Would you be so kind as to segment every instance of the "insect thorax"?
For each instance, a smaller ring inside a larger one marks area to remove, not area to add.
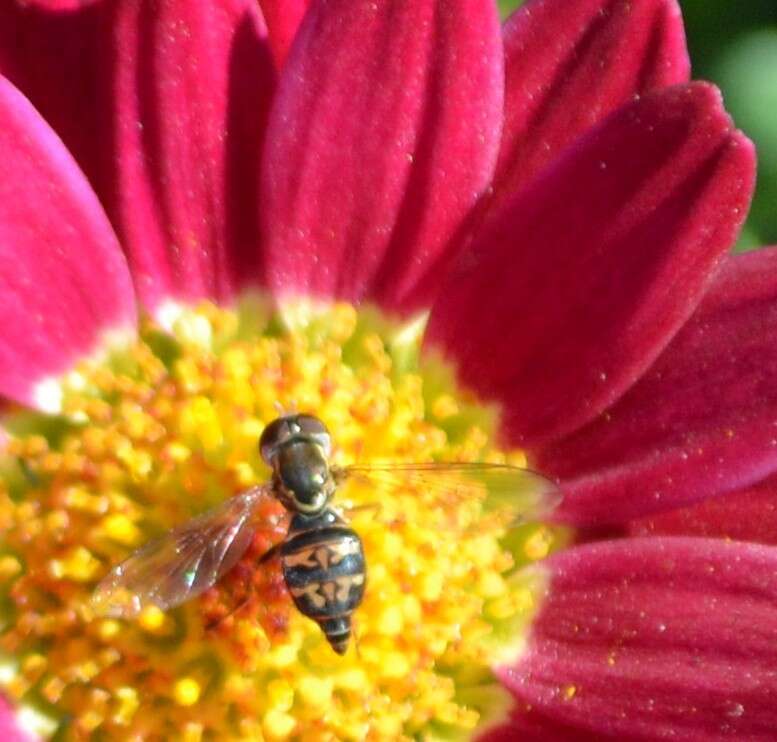
[[[277,491],[281,500],[291,511],[318,511],[324,506],[334,492],[334,484],[331,479],[326,458],[320,446],[314,442],[304,440],[288,442],[279,448],[274,461],[274,473]]]

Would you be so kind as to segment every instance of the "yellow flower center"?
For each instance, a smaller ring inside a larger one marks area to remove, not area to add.
[[[538,586],[514,576],[517,567],[545,556],[563,537],[543,524],[528,524],[514,531],[497,518],[481,518],[477,504],[411,486],[401,489],[351,482],[334,497],[364,542],[368,574],[365,600],[354,614],[354,642],[345,657],[334,654],[317,625],[294,609],[276,559],[259,565],[261,554],[284,537],[283,507],[273,502],[259,508],[253,542],[237,566],[206,594],[166,613],[152,607],[129,621],[96,616],[89,603],[95,585],[109,570],[143,543],[270,476],[256,447],[265,424],[285,411],[316,413],[333,432],[335,463],[458,461],[525,463],[521,453],[500,451],[494,445],[495,415],[459,390],[440,363],[419,363],[420,323],[398,328],[371,312],[340,304],[318,312],[304,306],[274,314],[255,301],[233,312],[208,305],[167,315],[170,333],[146,319],[134,344],[104,360],[85,363],[62,382],[63,415],[51,417],[18,411],[7,421],[11,436],[2,464],[0,527],[6,534],[0,547],[0,684],[40,735],[84,739],[97,732],[105,739],[385,740],[466,738],[507,703],[488,668],[520,646],[522,631],[532,614]]]

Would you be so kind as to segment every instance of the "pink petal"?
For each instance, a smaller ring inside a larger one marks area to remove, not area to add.
[[[647,96],[617,112],[570,149],[488,223],[471,251],[464,254],[443,288],[431,316],[426,338],[458,363],[460,379],[484,397],[502,402],[504,430],[509,441],[531,447],[573,431],[595,417],[639,378],[691,314],[705,290],[710,273],[733,240],[744,217],[754,182],[754,154],[750,142],[733,129],[714,87],[691,83]]]
[[[131,282],[127,266],[111,227],[93,191],[61,142],[22,95],[4,77],[0,80],[0,224],[0,395],[28,404],[41,404],[36,392],[37,383],[68,368],[78,357],[94,349],[104,332],[135,325],[135,309]]]
[[[541,469],[564,479],[565,500],[559,511],[562,518],[584,523],[613,522],[673,508],[754,484],[777,470],[777,247],[730,257],[696,313],[646,375],[622,400],[586,428],[540,452],[536,460]]]
[[[686,535],[705,536],[758,542],[773,545],[777,544],[777,476],[773,476],[745,490],[703,500],[691,506],[653,515],[629,522],[627,526],[628,532],[635,535]]]
[[[529,181],[567,145],[586,130],[635,96],[688,80],[690,68],[680,11],[675,0],[530,0],[511,16],[504,28],[506,65],[505,126],[495,182],[498,203]]]
[[[515,666],[499,670],[499,676],[520,702],[557,723],[627,740],[690,739],[698,742],[723,739],[772,740],[777,726],[777,643],[777,548],[710,539],[650,538],[597,543],[564,552],[545,563],[552,578],[525,650]]]
[[[0,739],[4,742],[32,742],[35,738],[27,732],[22,730],[14,717],[12,709],[2,696],[0,696]]]
[[[166,298],[194,299],[206,296],[226,301],[239,284],[257,282],[258,239],[256,186],[259,156],[275,74],[259,9],[254,0],[180,2],[173,0],[118,2],[106,30],[112,33],[110,54],[102,63],[113,64],[113,78],[109,82],[118,169],[115,192],[108,195],[111,211],[127,253],[140,295],[146,306],[155,307]]]
[[[261,0],[260,6],[268,28],[268,39],[276,65],[278,69],[282,67],[302,19],[310,3],[309,0]]]
[[[496,156],[502,116],[502,52],[496,6],[491,0],[419,0],[409,3],[320,0],[306,15],[284,70],[271,118],[262,175],[262,215],[268,231],[266,276],[275,293],[378,300],[387,308],[408,311],[426,302],[435,289],[440,266],[450,252],[463,219],[489,183]]]

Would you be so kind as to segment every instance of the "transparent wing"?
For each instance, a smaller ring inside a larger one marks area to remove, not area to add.
[[[248,547],[254,532],[251,516],[260,500],[269,494],[269,487],[255,487],[226,501],[213,509],[143,546],[111,571],[98,585],[92,597],[92,607],[101,615],[128,618],[136,616],[146,607],[152,605],[165,610],[180,604],[200,594],[212,586],[237,563]]]
[[[391,489],[412,488],[421,494],[451,500],[475,498],[481,502],[482,512],[500,515],[509,525],[540,519],[550,513],[560,502],[562,498],[555,484],[536,472],[520,467],[500,464],[480,463],[431,462],[427,463],[383,463],[348,466],[333,472],[337,482],[354,479]]]

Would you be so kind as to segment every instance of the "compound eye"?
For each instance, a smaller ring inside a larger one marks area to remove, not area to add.
[[[284,417],[276,419],[265,428],[260,438],[259,445],[260,453],[263,459],[268,465],[272,465],[272,461],[279,445],[290,437],[291,433],[289,422],[289,418]]]
[[[322,448],[326,457],[331,456],[331,437],[328,430],[321,420],[316,417],[311,415],[302,414],[297,416],[296,422],[302,434],[318,443]]]
[[[301,433],[307,436],[313,436],[321,434],[328,434],[328,431],[326,427],[320,419],[314,416],[305,414],[298,414],[291,422],[297,425]]]

